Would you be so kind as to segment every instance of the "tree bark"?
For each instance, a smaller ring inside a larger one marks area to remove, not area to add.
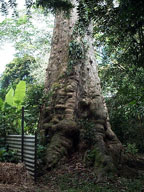
[[[68,155],[76,150],[83,153],[85,163],[94,166],[97,171],[99,177],[107,171],[114,170],[121,160],[121,153],[123,148],[121,143],[111,129],[109,121],[108,114],[104,99],[101,92],[100,80],[98,76],[98,67],[96,62],[92,36],[92,24],[90,24],[84,34],[80,36],[76,27],[78,19],[77,9],[75,7],[71,12],[70,18],[66,18],[63,12],[59,12],[56,16],[55,21],[50,58],[47,70],[47,74],[45,86],[45,103],[42,109],[40,117],[40,131],[41,135],[47,144],[47,155],[46,160],[48,169],[56,165],[61,158]],[[73,0],[74,5],[76,5],[75,0]]]

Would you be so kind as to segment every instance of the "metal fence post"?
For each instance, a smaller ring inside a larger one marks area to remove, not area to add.
[[[37,132],[35,132],[35,166],[34,179],[36,183],[37,175]]]
[[[22,136],[21,149],[21,159],[23,163],[24,155],[24,107],[22,107],[22,119],[21,124],[22,132]]]
[[[4,119],[4,141],[2,145],[6,146],[6,135],[7,137],[6,130],[6,125],[5,118]],[[2,114],[4,114],[4,118],[5,116],[5,112]],[[8,146],[7,149],[8,151]]]

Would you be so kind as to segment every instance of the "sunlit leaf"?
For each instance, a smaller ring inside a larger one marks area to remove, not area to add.
[[[3,107],[4,102],[3,101],[0,97],[0,111]]]
[[[26,94],[26,82],[25,81],[21,81],[17,84],[14,97],[14,105],[18,107],[16,108],[20,108],[24,100],[24,98]]]
[[[14,92],[13,88],[11,88],[6,95],[5,100],[6,103],[12,106],[14,106]]]

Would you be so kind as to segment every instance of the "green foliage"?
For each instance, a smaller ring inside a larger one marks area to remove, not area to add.
[[[143,59],[144,55],[143,48],[144,32],[143,19],[144,21],[143,2],[141,0],[137,2],[130,0],[123,1],[123,0],[118,1],[117,4],[112,1],[107,0],[105,1],[101,0],[95,1],[83,0],[87,5],[87,10],[89,19],[93,18],[95,22],[94,26],[95,44],[97,51],[96,55],[99,63],[99,72],[101,79],[103,90],[109,111],[112,128],[122,142],[126,145],[129,143],[135,143],[137,148],[139,152],[143,152],[144,146],[144,132],[143,128],[144,110],[144,91],[143,86],[144,64]]]
[[[24,15],[26,14],[20,11],[20,17],[6,19],[0,23],[0,41],[3,42],[7,41],[14,42],[14,45],[17,51],[17,57],[10,63],[6,66],[6,70],[2,75],[0,80],[1,88],[0,93],[0,97],[4,100],[5,96],[9,89],[15,89],[17,84],[21,80],[25,80],[27,83],[27,91],[25,101],[24,103],[25,107],[25,133],[34,133],[37,128],[40,106],[42,103],[43,90],[43,86],[45,75],[45,69],[47,65],[48,54],[50,50],[50,45],[51,33],[53,25],[53,20],[52,16],[48,17],[44,17],[42,9],[37,10],[32,10],[32,16]],[[16,93],[14,103],[11,96],[10,98],[10,102],[6,103],[4,111],[0,111],[1,118],[0,121],[0,129],[2,130],[2,134],[15,133],[20,133],[21,119],[21,113],[20,109],[22,103],[19,102],[20,95]],[[39,29],[36,22],[38,19],[42,26]],[[13,106],[9,106],[8,103],[11,105],[14,104]],[[18,93],[22,93],[20,90]],[[2,101],[0,105],[1,108]]]
[[[5,102],[11,106],[13,106],[14,100],[13,102],[14,93],[14,89],[12,87],[8,92],[5,97]]]
[[[45,9],[47,9],[53,12],[54,13],[56,13],[57,10],[62,10],[66,12],[67,13],[69,13],[70,9],[74,7],[73,6],[70,0],[49,0],[51,1],[43,0],[37,0],[37,6],[41,6]]]
[[[28,21],[28,16],[26,15],[19,17],[18,20],[16,20],[18,26],[21,25],[26,24]]]
[[[85,155],[84,162],[87,167],[95,166],[94,165],[96,163],[98,164],[96,166],[98,167],[99,166],[100,167],[102,163],[101,159],[101,155],[97,149],[96,147],[92,149],[87,151]]]
[[[21,109],[23,101],[24,101],[24,99],[26,92],[26,82],[24,81],[20,81],[16,86],[15,92],[12,87],[6,95],[5,99],[5,103],[9,104],[10,106],[15,107],[18,109]]]
[[[84,55],[84,48],[81,42],[79,42],[75,40],[74,40],[70,42],[69,45],[69,54],[71,61],[70,59],[70,64],[73,65],[74,65],[80,60],[85,58]]]
[[[50,51],[51,38],[52,34],[53,22],[54,18],[50,14],[45,17],[44,12],[41,8],[36,10],[33,8],[31,16],[25,15],[24,11],[19,11],[19,17],[15,17],[7,18],[0,23],[0,43],[3,47],[5,42],[11,42],[15,48],[16,52],[16,58],[8,65],[4,75],[4,80],[2,76],[2,88],[8,86],[13,81],[13,85],[18,83],[19,80],[25,80],[31,84],[36,79],[38,83],[40,82],[44,83],[45,71]],[[36,22],[39,21],[40,25]],[[5,93],[2,94],[5,95]]]
[[[132,153],[130,154],[135,155],[138,151],[137,147],[136,149],[136,144],[134,143],[132,144],[128,143],[126,147],[125,145],[125,151],[128,153]]]
[[[104,92],[106,96],[106,100],[109,111],[111,123],[113,129],[119,138],[124,144],[131,143],[135,143],[140,152],[143,152],[144,146],[144,132],[143,128],[144,124],[143,125],[144,113],[144,99],[143,94],[144,96],[143,81],[144,70],[142,67],[128,66],[123,64],[119,69],[119,67],[117,68],[112,65],[106,66],[101,67],[100,72]]]
[[[3,135],[4,136],[8,134],[20,134],[21,130],[20,128],[21,124],[20,126],[21,115],[21,111],[16,109],[16,108],[11,106],[6,103],[5,103],[4,107],[2,111],[0,111],[0,117],[1,115],[0,122],[0,135]]]
[[[0,79],[1,83],[1,89],[6,89],[13,86],[13,88],[15,88],[17,83],[21,80],[25,80],[28,83],[32,83],[33,79],[31,75],[30,74],[30,67],[31,63],[35,63],[35,59],[32,57],[28,55],[24,55],[26,56],[20,57],[13,59],[13,61],[6,65],[6,68]]]
[[[25,132],[28,134],[34,134],[37,129],[39,117],[40,109],[43,101],[43,97],[44,87],[45,86],[39,85],[32,84],[34,85],[28,85],[26,95],[24,103],[25,109],[25,123],[26,121]]]
[[[4,136],[9,133],[20,133],[21,121],[21,108],[24,101],[24,99],[26,91],[26,85],[25,81],[21,81],[17,84],[16,88],[15,93],[14,95],[14,89],[13,91],[12,87],[6,95],[5,100],[4,102],[1,98],[1,106],[0,116],[1,114],[0,123],[0,135],[2,135]]]
[[[5,162],[18,163],[17,152],[13,150],[6,150],[6,148],[0,148],[0,162]]]
[[[38,162],[40,160],[42,163],[44,161],[46,149],[46,146],[44,146],[40,144],[38,144],[37,147],[37,156]]]
[[[78,0],[79,2],[77,9],[78,14],[79,18],[78,22],[75,27],[77,28],[74,28],[78,30],[77,31],[76,33],[80,34],[81,36],[85,36],[83,35],[87,33],[85,32],[88,32],[88,28],[91,21],[89,17],[89,9],[87,5],[84,0]]]
[[[21,109],[23,105],[25,108],[24,117],[25,115],[25,121],[24,125],[25,133],[30,134],[34,134],[37,129],[39,116],[40,108],[42,104],[43,92],[44,87],[39,85],[31,85],[27,86],[27,92],[26,89],[26,85],[24,81],[20,81],[18,85],[16,87],[15,94],[12,96],[8,93],[6,98],[5,101],[1,101],[2,109],[0,112],[1,117],[0,120],[0,135],[6,135],[11,133],[14,134],[19,134],[21,131]],[[8,96],[10,95],[10,99]]]
[[[44,87],[43,86],[35,85],[31,85],[27,86],[27,93],[26,90],[26,85],[24,81],[20,81],[20,82],[16,87],[15,93],[12,97],[10,93],[9,95],[10,90],[6,96],[6,97],[5,101],[0,100],[1,101],[1,105],[0,116],[1,116],[0,121],[0,135],[14,134],[20,134],[21,132],[21,110],[22,106],[25,106],[25,110],[24,114],[25,118],[24,129],[25,129],[25,133],[30,134],[34,134],[37,129],[39,116],[40,108],[42,103],[43,91]]]
[[[85,119],[80,121],[80,126],[82,127],[81,134],[82,135],[80,135],[82,139],[84,139],[89,146],[93,145],[95,141],[94,142],[95,136],[94,130],[95,124],[87,119]]]
[[[67,70],[67,74],[70,74],[72,71],[73,67],[77,64],[82,63],[86,58],[86,53],[88,48],[88,44],[84,37],[89,31],[86,26],[90,25],[89,24],[89,23],[87,15],[87,10],[82,8],[86,7],[84,3],[79,2],[78,7],[78,14],[82,15],[81,16],[77,22],[75,24],[72,35],[72,39],[70,43],[69,44],[69,58]]]
[[[112,0],[105,0],[107,1],[101,0],[96,1],[94,0],[84,0],[88,7],[88,13],[89,19],[92,18],[95,20],[95,32],[96,34],[100,32],[101,36],[101,40],[99,43],[101,44],[106,43],[108,44],[110,48],[112,53],[115,54],[115,50],[118,53],[118,48],[122,46],[123,50],[121,50],[120,57],[120,59],[118,54],[117,57],[119,58],[119,63],[120,63],[125,60],[128,64],[133,64],[139,66],[143,66],[143,54],[144,56],[143,47],[143,40],[144,36],[143,35],[144,15],[143,8],[144,4],[143,0],[140,0],[136,2],[132,0],[121,0],[116,3]]]
[[[36,0],[36,2],[33,0],[25,0],[25,4],[27,9],[27,14],[30,14],[31,13],[30,10],[33,6],[41,6],[46,9],[48,9],[53,12],[55,13],[58,10],[63,10],[69,13],[69,11],[73,6],[70,0],[48,0],[50,1],[44,0]],[[8,2],[5,0],[1,1],[0,2],[1,11],[4,15],[8,15],[10,9],[14,10],[13,11],[13,15],[16,16],[18,15],[16,8],[17,6],[17,1],[15,1],[9,0]]]
[[[17,85],[15,90],[14,99],[13,97],[14,104],[19,110],[22,106],[22,104],[24,100],[26,93],[26,82],[24,81],[20,81]]]
[[[67,68],[67,72],[68,74],[71,73],[74,66],[84,61],[85,57],[86,59],[87,43],[83,40],[79,41],[81,42],[74,40],[72,40],[69,44],[69,59]]]

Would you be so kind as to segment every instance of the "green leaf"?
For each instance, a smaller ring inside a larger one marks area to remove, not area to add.
[[[2,99],[0,97],[0,110],[2,110],[4,103]]]
[[[12,106],[14,106],[14,92],[13,88],[11,88],[6,95],[5,100],[6,103]]]
[[[134,100],[129,103],[131,105],[132,105],[136,104],[136,100]]]
[[[17,108],[21,108],[21,106],[24,100],[24,98],[26,94],[26,82],[25,81],[21,81],[17,84],[14,97],[14,103],[16,107],[17,105]]]
[[[26,24],[28,21],[28,19],[26,15],[23,16],[22,16],[17,20],[17,24],[18,26],[21,25]]]

